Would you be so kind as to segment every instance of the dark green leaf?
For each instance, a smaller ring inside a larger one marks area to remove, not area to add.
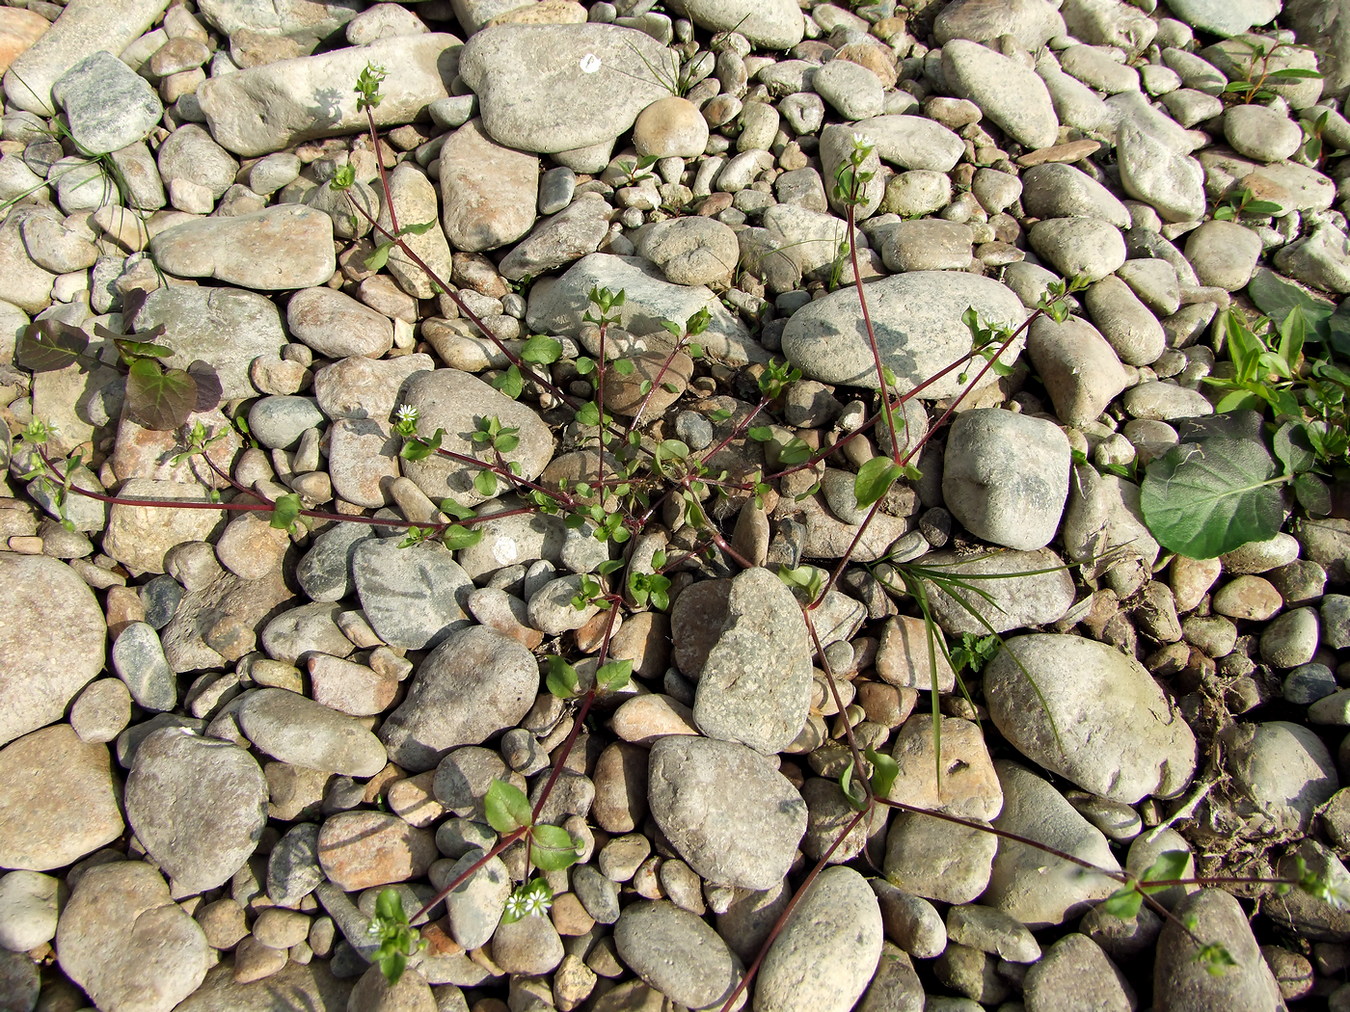
[[[296,521],[300,513],[302,506],[299,495],[295,493],[288,493],[277,498],[274,502],[270,522],[271,527],[288,531]]]
[[[533,821],[532,809],[525,793],[519,788],[503,780],[494,779],[485,794],[484,799],[485,817],[494,830],[504,835],[523,827],[532,825]]]
[[[1304,473],[1316,465],[1316,457],[1303,422],[1288,421],[1282,424],[1275,434],[1273,440],[1274,454],[1284,465],[1287,474]]]
[[[1320,79],[1324,76],[1317,70],[1301,68],[1286,68],[1270,72],[1269,79],[1283,80],[1304,79]]]
[[[1139,500],[1146,525],[1161,545],[1178,554],[1199,559],[1216,557],[1250,542],[1269,539],[1279,531],[1283,518],[1283,501],[1277,486],[1281,469],[1260,441],[1219,437],[1178,446],[1148,465]]]
[[[116,335],[95,324],[96,336],[107,336],[113,339],[115,345],[125,362],[137,357],[162,358],[167,357],[172,354],[172,349],[166,346],[149,342],[137,341]]]
[[[1244,212],[1253,215],[1271,215],[1276,214],[1283,210],[1283,206],[1277,203],[1269,201],[1255,200],[1247,203],[1244,208]]]
[[[1282,323],[1293,307],[1297,306],[1302,309],[1308,330],[1308,340],[1325,341],[1329,331],[1328,320],[1336,309],[1332,304],[1312,296],[1299,287],[1266,269],[1258,269],[1247,286],[1248,295],[1260,310],[1278,324]],[[1347,329],[1350,329],[1350,319],[1347,319]],[[1346,314],[1350,318],[1350,308]]]
[[[1305,511],[1314,516],[1326,516],[1331,512],[1332,504],[1330,489],[1322,479],[1312,473],[1302,473],[1295,478],[1293,485],[1296,498]]]
[[[197,405],[197,386],[195,381],[186,371],[179,369],[165,369],[153,359],[136,359],[130,366],[126,383],[125,408],[131,418],[147,428],[168,431],[182,426]]]
[[[83,355],[88,345],[88,337],[80,328],[69,325],[55,319],[46,319],[29,324],[21,329],[15,352],[15,362],[23,368],[33,372],[40,372],[60,369],[72,364],[85,362]]]
[[[577,411],[575,417],[576,421],[580,424],[590,426],[598,425],[600,421],[600,414],[599,409],[593,401],[589,401],[581,405]]]
[[[196,399],[192,411],[196,413],[211,411],[222,403],[223,387],[214,366],[202,360],[193,360],[186,369],[196,386]]]
[[[901,467],[888,457],[875,457],[862,464],[854,480],[854,493],[857,505],[860,509],[868,507],[884,497],[901,474]]]
[[[531,857],[535,866],[544,871],[552,871],[567,868],[579,859],[579,846],[567,830],[559,826],[547,825],[535,825],[531,831],[532,842]]]

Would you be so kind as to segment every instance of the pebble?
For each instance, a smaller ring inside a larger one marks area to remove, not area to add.
[[[955,904],[969,903],[982,894],[989,885],[992,864],[998,845],[996,837],[980,828],[988,824],[978,819],[973,826],[953,825],[931,819],[920,813],[897,812],[892,818],[883,866],[888,882],[910,894],[934,901]]]
[[[1042,80],[1029,68],[984,46],[955,37],[942,46],[941,68],[944,80],[959,96],[973,102],[1014,140],[1028,148],[1044,148],[1056,142],[1059,124],[1050,96]]]
[[[87,869],[79,878],[59,917],[56,940],[61,970],[82,989],[98,1007],[170,1009],[193,993],[203,981],[212,958],[205,936],[196,922],[170,898],[169,887],[151,865],[135,860],[115,861]]]
[[[366,618],[384,643],[396,647],[418,649],[434,647],[455,631],[467,628],[470,623],[463,606],[472,583],[448,550],[434,542],[424,542],[401,549],[393,539],[372,538],[359,541],[351,555],[352,578]]]
[[[58,891],[61,884],[58,878],[33,871],[18,870],[8,872],[0,879],[0,947],[12,952],[21,953],[34,949],[52,940],[56,935],[58,915]]]
[[[256,847],[266,820],[267,785],[258,763],[241,747],[167,727],[153,733],[142,741],[127,779],[125,793],[126,818],[150,857],[169,878],[174,895],[190,895],[207,891],[229,880],[246,862]]]
[[[615,925],[614,936],[618,954],[641,978],[672,1001],[693,1008],[702,1008],[725,1002],[741,979],[743,967],[715,931],[699,917],[666,901],[638,901],[626,907]]]
[[[118,838],[124,830],[119,802],[119,789],[111,768],[109,749],[104,744],[81,742],[69,724],[59,723],[31,732],[0,749],[0,866],[10,869],[45,871],[64,867]]]
[[[807,825],[806,806],[797,791],[766,759],[744,745],[710,739],[677,735],[659,738],[651,748],[649,794],[652,815],[681,858],[708,881],[752,889],[767,889],[781,881]]]
[[[0,689],[7,703],[0,714],[0,743],[7,743],[60,719],[68,704],[103,668],[106,627],[103,611],[90,588],[67,564],[46,556],[28,556],[7,552],[0,554],[0,585],[8,589],[5,605],[6,622],[0,625],[0,653],[6,660],[0,667]],[[59,640],[43,635],[41,630],[60,627],[62,634]],[[45,588],[40,598],[26,591],[31,587]]]
[[[211,278],[241,287],[265,290],[299,289],[325,283],[336,268],[332,245],[332,222],[326,214],[303,206],[287,204],[244,215],[185,222],[162,231],[150,240],[148,249],[156,264],[172,275],[191,278]]]
[[[1121,971],[1092,939],[1083,934],[1073,933],[1062,938],[1049,948],[1043,957],[1030,968],[1023,983],[1027,1007],[1031,1009],[1066,1007],[1081,1002],[1088,1002],[1094,1008],[1124,1012],[1137,1008],[1136,992]]]
[[[1084,872],[1080,867],[1048,856],[1043,852],[1005,839],[1000,841],[984,902],[1034,929],[1063,922],[1114,891],[1116,882],[1102,875]],[[994,763],[1004,792],[1004,806],[994,826],[1037,840],[1111,870],[1119,869],[1104,836],[1079,815],[1048,782],[1016,763],[1001,760]]]
[[[871,981],[881,954],[883,936],[882,917],[878,901],[862,875],[848,867],[836,866],[824,869],[795,908],[766,953],[757,979],[756,1006],[792,1012],[810,1010],[845,1012],[853,1006]]]
[[[810,701],[811,673],[811,648],[806,627],[789,588],[766,568],[754,568],[734,576],[727,591],[720,629],[702,628],[697,635],[707,639],[692,651],[686,647],[691,637],[682,609],[672,612],[671,633],[677,657],[683,652],[697,654],[696,659],[682,661],[681,671],[697,680],[693,708],[694,723],[708,737],[745,744],[769,756],[783,750],[796,738],[805,721]]]
[[[944,458],[943,494],[955,518],[977,537],[1022,551],[1045,547],[1054,536],[1066,501],[1071,460],[1067,440],[1052,422],[994,409],[976,409],[962,413],[951,427]]]
[[[1283,721],[1269,721],[1258,725],[1237,723],[1224,732],[1225,766],[1242,792],[1243,800],[1235,807],[1238,814],[1252,821],[1254,830],[1301,829],[1308,825],[1315,808],[1330,798],[1339,787],[1335,762],[1320,738],[1309,728]]]
[[[317,856],[324,873],[330,882],[347,892],[403,881],[424,875],[437,854],[433,834],[428,830],[415,828],[394,815],[368,811],[352,811],[332,815],[322,823],[317,840]]]
[[[388,747],[390,759],[406,770],[417,772],[433,768],[445,751],[458,745],[479,744],[493,734],[516,725],[533,704],[538,685],[538,667],[532,655],[520,643],[485,627],[473,626],[449,634],[417,667],[405,699],[382,723],[378,738]]]
[[[234,713],[243,734],[261,751],[283,762],[325,772],[361,777],[371,777],[386,765],[386,752],[381,742],[356,719],[285,689],[263,688],[247,694]]]
[[[1153,978],[1155,993],[1171,995],[1169,1006],[1183,1012],[1193,1012],[1222,1005],[1255,1010],[1276,1010],[1282,1003],[1277,984],[1257,946],[1246,917],[1236,899],[1221,890],[1211,888],[1198,891],[1181,902],[1173,912],[1179,918],[1195,916],[1197,935],[1210,944],[1221,944],[1237,964],[1221,975],[1212,974],[1196,957],[1198,944],[1178,927],[1180,922],[1167,921],[1159,939]]]

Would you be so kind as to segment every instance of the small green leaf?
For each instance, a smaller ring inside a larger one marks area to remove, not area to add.
[[[459,504],[456,500],[447,497],[442,499],[438,505],[438,510],[445,515],[458,520],[465,520],[476,516],[475,512],[472,508]],[[444,430],[438,430],[439,434]]]
[[[620,691],[629,684],[632,668],[632,661],[628,659],[607,662],[596,671],[595,679],[597,688],[611,692]]]
[[[407,460],[416,461],[425,458],[440,448],[445,431],[443,428],[438,428],[430,438],[416,437],[409,437],[400,450],[400,457]]]
[[[366,269],[372,271],[379,271],[386,265],[391,251],[396,247],[394,242],[385,242],[379,244],[366,259],[365,264]]]
[[[524,378],[518,367],[513,364],[493,378],[492,386],[513,400],[519,398],[523,392],[524,386]]]
[[[442,535],[442,541],[446,548],[452,551],[456,551],[470,547],[481,541],[484,531],[480,528],[469,528],[459,524],[451,524]]]
[[[632,375],[635,371],[636,367],[634,363],[631,359],[617,359],[610,364],[614,371],[621,376],[627,376]]]
[[[1183,878],[1192,855],[1185,850],[1174,850],[1161,853],[1153,864],[1140,875],[1141,883],[1158,882],[1172,882]],[[1169,887],[1166,886],[1145,886],[1143,891],[1150,894]]]
[[[1133,919],[1139,913],[1143,900],[1143,894],[1132,885],[1122,888],[1111,894],[1102,904],[1103,911],[1109,915],[1126,919]]]
[[[504,835],[533,824],[533,814],[528,798],[521,789],[503,780],[494,779],[484,796],[484,807],[486,819],[495,831]]]
[[[749,428],[746,434],[748,438],[755,442],[759,442],[763,443],[772,441],[775,438],[773,429],[768,426],[759,426]]]
[[[780,450],[778,455],[779,463],[790,466],[805,462],[811,458],[813,454],[812,448],[799,437],[793,437]]]
[[[1247,203],[1243,209],[1245,213],[1256,215],[1271,215],[1276,214],[1283,210],[1282,205],[1269,201],[1255,200]]]
[[[850,758],[839,777],[839,786],[848,804],[856,811],[865,811],[867,806],[867,798],[866,793],[862,786],[854,781],[854,761]]]
[[[577,411],[575,417],[578,424],[589,426],[594,426],[600,424],[600,412],[598,407],[593,401],[589,401],[581,405]]]
[[[552,871],[567,868],[578,861],[580,854],[580,847],[567,830],[562,827],[544,824],[534,826],[531,830],[531,858],[536,867],[544,871]]]
[[[278,497],[274,502],[270,522],[271,527],[285,530],[289,530],[296,521],[302,508],[300,496],[294,492]]]
[[[870,506],[885,496],[897,479],[901,476],[902,470],[894,461],[887,457],[875,457],[865,462],[859,469],[854,482],[854,495],[859,509]]]
[[[496,474],[485,468],[475,473],[472,484],[476,491],[485,498],[492,498],[496,493],[498,481]]]
[[[378,894],[376,902],[376,916],[389,921],[406,920],[405,914],[401,898],[397,890],[390,888],[385,888]]]
[[[562,343],[554,338],[544,335],[535,335],[526,340],[520,351],[521,360],[535,364],[545,365],[555,363],[562,355]]]
[[[399,232],[400,235],[405,234],[422,235],[438,225],[437,220],[433,218],[427,222],[402,226]]]
[[[1310,79],[1321,79],[1324,75],[1317,70],[1302,68],[1286,68],[1271,72],[1268,76],[1270,79],[1281,80]]]
[[[573,666],[560,656],[552,655],[548,657],[548,669],[546,677],[546,687],[551,694],[560,699],[569,699],[576,695],[579,683],[578,674]]]
[[[872,790],[875,796],[884,798],[889,796],[890,791],[899,773],[899,766],[896,760],[890,756],[869,748],[863,754],[873,766],[873,773],[871,779]]]
[[[1231,968],[1239,965],[1226,947],[1219,943],[1210,943],[1200,947],[1195,956],[1195,961],[1201,963],[1209,974],[1213,976],[1222,976]]]

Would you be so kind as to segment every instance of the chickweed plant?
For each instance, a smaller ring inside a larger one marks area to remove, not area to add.
[[[57,459],[47,451],[50,430],[37,421],[24,431],[16,450],[60,517],[74,495],[113,505],[265,513],[273,526],[301,535],[313,523],[359,523],[403,530],[402,546],[435,540],[453,551],[474,544],[492,519],[528,512],[553,516],[611,546],[612,558],[580,578],[575,608],[597,607],[602,629],[593,658],[542,657],[542,683],[571,710],[571,724],[535,803],[506,780],[493,781],[485,797],[486,817],[499,839],[487,852],[410,916],[393,888],[380,894],[369,930],[380,942],[376,958],[385,976],[394,982],[423,946],[419,931],[444,899],[494,857],[515,846],[523,847],[525,872],[505,903],[503,920],[545,915],[553,896],[543,873],[564,869],[578,860],[582,842],[539,817],[595,704],[626,689],[633,663],[610,655],[620,614],[670,608],[677,576],[690,572],[720,573],[754,566],[727,540],[714,517],[728,515],[719,506],[766,499],[784,478],[841,459],[844,445],[883,432],[890,450],[857,466],[853,497],[864,514],[847,552],[829,570],[810,565],[781,568],[779,576],[794,592],[835,706],[848,756],[838,787],[855,812],[824,855],[806,874],[724,1009],[731,1010],[797,904],[846,837],[881,805],[979,829],[1116,879],[1122,888],[1107,902],[1107,911],[1129,917],[1144,903],[1171,918],[1151,894],[1181,882],[1217,885],[1243,880],[1177,878],[1185,860],[1169,853],[1136,879],[1012,833],[888,798],[898,768],[893,758],[859,744],[815,622],[816,614],[842,575],[896,483],[918,479],[917,456],[978,382],[1002,368],[1008,350],[1038,315],[1064,320],[1069,296],[1083,287],[1081,280],[1058,282],[1017,329],[989,326],[970,312],[971,351],[907,390],[881,358],[853,243],[846,250],[877,381],[876,400],[864,424],[817,449],[773,423],[772,414],[801,373],[779,360],[758,372],[756,400],[746,410],[714,412],[715,439],[700,452],[665,433],[653,405],[656,392],[680,393],[673,381],[678,361],[705,359],[699,338],[711,323],[707,310],[666,324],[665,344],[653,371],[638,387],[640,402],[625,421],[607,406],[608,385],[634,374],[634,361],[617,353],[613,333],[624,321],[625,292],[594,288],[583,323],[592,328],[597,354],[570,362],[592,391],[555,382],[551,368],[563,358],[563,342],[543,334],[511,346],[499,341],[445,279],[437,276],[404,239],[433,225],[398,223],[383,166],[379,181],[391,219],[386,229],[355,200],[352,213],[367,218],[378,242],[368,265],[377,270],[395,248],[419,267],[506,359],[492,383],[507,397],[546,401],[594,451],[594,469],[574,480],[551,484],[525,477],[511,458],[520,434],[496,416],[478,417],[469,454],[444,447],[444,430],[425,431],[412,407],[398,407],[391,428],[402,441],[400,457],[413,461],[437,455],[474,468],[473,487],[487,501],[475,509],[447,497],[438,504],[445,520],[432,523],[322,511],[295,492],[276,494],[240,484],[206,452],[221,435],[198,423],[185,428],[186,414],[220,399],[204,370],[167,370],[160,362],[173,335],[155,335],[154,343],[106,333],[128,366],[128,394],[135,379],[171,407],[157,414],[136,400],[129,409],[148,427],[182,430],[182,458],[201,456],[220,480],[225,494],[198,502],[130,498],[80,486],[71,479],[81,459]],[[968,573],[907,564],[892,567],[927,625],[930,658],[941,652],[958,671],[976,672],[1000,647],[992,627],[949,646],[930,614],[926,596],[934,586],[980,617],[994,602]],[[950,373],[966,384],[921,439],[903,440],[904,404]],[[33,368],[85,354],[71,327],[31,326],[20,343],[20,362]],[[872,141],[860,135],[834,178],[834,193],[846,210],[846,236],[853,237]],[[379,144],[372,110],[379,105],[384,69],[370,66],[355,85],[372,142]],[[630,551],[631,540],[661,524],[681,527],[680,542],[649,556]],[[717,463],[722,450],[759,444],[769,465],[734,474]],[[1197,937],[1195,925],[1185,925],[1210,972],[1222,973],[1232,956]],[[1304,876],[1273,884],[1327,894],[1327,883]],[[503,507],[494,497],[508,491],[522,505]],[[338,173],[331,185],[351,186],[351,174]]]

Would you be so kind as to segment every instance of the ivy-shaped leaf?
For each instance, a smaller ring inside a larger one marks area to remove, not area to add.
[[[183,425],[197,405],[197,385],[190,373],[180,369],[165,369],[152,358],[141,358],[131,362],[126,383],[125,404],[127,412],[133,420],[148,428],[158,430],[171,430]]]
[[[55,319],[45,319],[27,325],[21,329],[15,352],[15,361],[23,368],[33,372],[53,371],[74,364],[87,364],[89,360],[84,354],[88,345],[89,338],[80,328],[69,325]]]

